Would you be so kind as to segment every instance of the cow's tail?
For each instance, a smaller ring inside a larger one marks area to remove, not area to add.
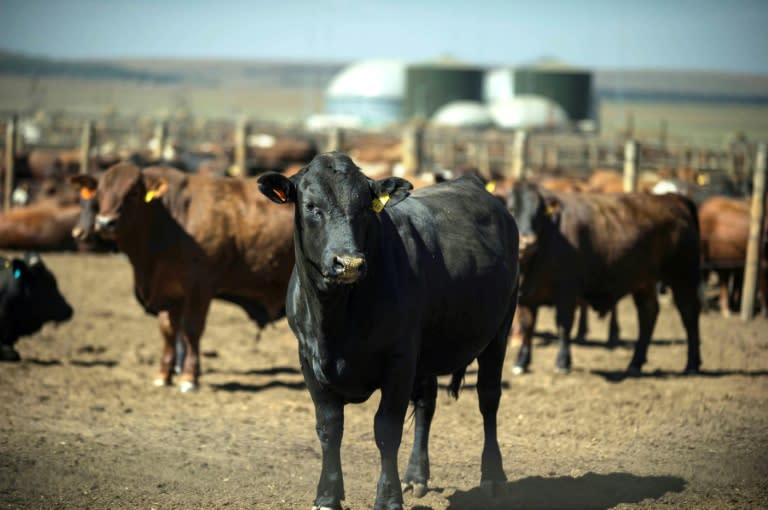
[[[701,256],[699,252],[697,272],[699,276],[699,280],[697,288],[697,294],[700,305],[702,309],[706,309],[707,305],[706,292],[706,279],[705,277],[706,273],[703,269],[703,265]],[[698,208],[695,202],[689,198],[685,197],[685,201],[688,208],[693,219],[693,225],[695,229],[699,250],[701,250],[703,245],[702,241],[698,215]]]
[[[449,395],[455,399],[458,399],[460,389],[462,385],[467,367],[463,367],[463,368],[453,373],[452,375],[450,384],[448,386],[448,391]]]

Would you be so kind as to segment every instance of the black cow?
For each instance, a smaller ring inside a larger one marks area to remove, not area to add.
[[[531,360],[531,336],[538,306],[554,305],[560,346],[556,361],[556,370],[565,371],[571,368],[570,335],[575,308],[579,302],[588,304],[600,313],[608,313],[625,294],[632,293],[638,312],[639,338],[627,372],[637,374],[646,360],[647,351],[659,309],[656,288],[658,280],[672,288],[675,302],[687,333],[688,353],[686,372],[697,372],[701,364],[699,330],[699,233],[695,204],[686,198],[676,194],[656,195],[641,193],[604,194],[598,193],[561,194],[546,191],[529,182],[516,182],[508,196],[508,206],[520,226],[521,285],[519,318],[523,332],[523,342],[516,364],[517,373],[526,370]]]
[[[47,268],[40,257],[35,252],[28,252],[21,258],[12,258],[0,257],[0,361],[20,361],[20,356],[13,346],[20,337],[36,333],[48,321],[65,322],[71,318],[73,310],[59,291],[55,277]]]
[[[475,358],[478,362],[477,390],[484,424],[481,482],[491,484],[506,481],[496,435],[496,415],[501,393],[501,376],[508,334],[516,306],[518,271],[518,236],[516,224],[501,202],[485,191],[479,179],[466,177],[409,192],[413,185],[396,177],[373,181],[366,177],[347,155],[334,152],[321,154],[292,178],[271,172],[259,178],[260,190],[275,203],[295,203],[294,236],[297,261],[290,281],[286,307],[289,323],[298,340],[301,368],[316,409],[317,431],[322,450],[322,468],[314,506],[339,510],[344,493],[340,455],[344,404],[364,402],[378,388],[382,394],[374,423],[375,439],[382,459],[375,509],[402,509],[402,494],[396,459],[409,400],[415,404],[415,443],[402,485],[423,497],[429,476],[428,435],[436,401],[437,375],[452,374],[450,392],[456,397],[466,368]]]

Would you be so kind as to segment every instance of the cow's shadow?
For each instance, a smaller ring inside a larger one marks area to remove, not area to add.
[[[695,374],[687,374],[682,372],[668,371],[659,369],[649,372],[644,372],[637,374],[630,374],[623,370],[612,371],[600,370],[591,370],[590,373],[603,377],[607,382],[617,383],[629,379],[645,378],[650,379],[667,379],[697,377],[703,377],[714,378],[732,376],[763,377],[768,376],[768,370],[702,370]]]
[[[668,493],[678,493],[685,489],[686,481],[680,477],[670,476],[639,476],[627,473],[618,473],[604,474],[588,473],[579,477],[564,476],[551,478],[536,476],[505,483],[493,495],[489,489],[479,487],[466,491],[457,491],[449,497],[449,510],[481,509],[492,510],[548,510],[552,509],[565,510],[599,510],[608,509],[623,503],[628,504],[635,503],[648,499],[658,499]]]

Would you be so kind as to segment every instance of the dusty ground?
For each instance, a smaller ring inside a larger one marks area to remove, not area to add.
[[[189,509],[205,508],[310,509],[320,466],[312,406],[297,368],[295,341],[284,321],[264,331],[257,342],[257,329],[238,308],[215,303],[202,344],[205,353],[201,392],[189,395],[151,385],[161,344],[154,319],[144,315],[132,297],[128,262],[118,255],[49,254],[44,258],[59,277],[60,287],[76,310],[73,320],[58,327],[49,326],[18,344],[23,362],[0,365],[0,508]],[[509,481],[504,494],[491,501],[478,489],[481,427],[472,371],[458,402],[441,391],[431,439],[432,490],[420,501],[405,495],[407,509],[535,509],[766,508],[768,491],[768,321],[759,319],[747,324],[711,314],[702,317],[704,374],[690,378],[678,375],[686,360],[683,329],[671,305],[664,303],[643,378],[620,380],[615,377],[630,360],[632,343],[610,350],[603,345],[608,324],[594,319],[588,345],[574,347],[574,372],[565,376],[552,373],[556,346],[538,338],[531,375],[516,377],[507,369],[499,419],[499,435]],[[354,509],[371,508],[379,464],[371,429],[377,398],[376,394],[367,404],[347,407],[343,457],[347,495],[345,506]],[[625,300],[619,308],[623,339],[633,338],[637,330],[631,304]],[[407,459],[413,428],[406,424],[400,465]],[[539,331],[552,332],[552,313],[541,313]]]

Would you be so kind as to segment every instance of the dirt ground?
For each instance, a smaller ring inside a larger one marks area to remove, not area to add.
[[[202,343],[204,353],[201,391],[182,395],[174,388],[155,388],[151,383],[160,355],[160,339],[154,318],[144,315],[132,296],[129,263],[120,255],[48,254],[43,257],[59,279],[60,288],[75,309],[73,320],[57,327],[50,325],[17,345],[24,361],[0,366],[0,508],[187,509],[237,508],[309,510],[321,467],[311,402],[298,369],[295,340],[283,319],[260,334],[239,308],[215,302]],[[713,313],[701,316],[703,375],[687,377],[679,375],[685,363],[684,332],[674,308],[664,300],[643,378],[619,378],[630,358],[637,329],[632,303],[625,299],[619,308],[623,345],[606,349],[607,322],[592,317],[588,344],[573,347],[574,370],[566,376],[552,372],[556,349],[551,309],[541,312],[531,374],[516,377],[507,368],[499,418],[499,437],[509,482],[494,500],[478,488],[482,430],[471,368],[458,402],[441,390],[431,436],[432,488],[422,500],[405,494],[406,508],[422,510],[461,509],[739,509],[768,507],[768,321],[760,319],[747,323]],[[371,508],[380,464],[371,429],[378,396],[365,404],[347,407],[342,454],[348,509]],[[400,458],[401,474],[412,442],[413,425],[406,423]],[[508,368],[516,349],[509,347]]]

